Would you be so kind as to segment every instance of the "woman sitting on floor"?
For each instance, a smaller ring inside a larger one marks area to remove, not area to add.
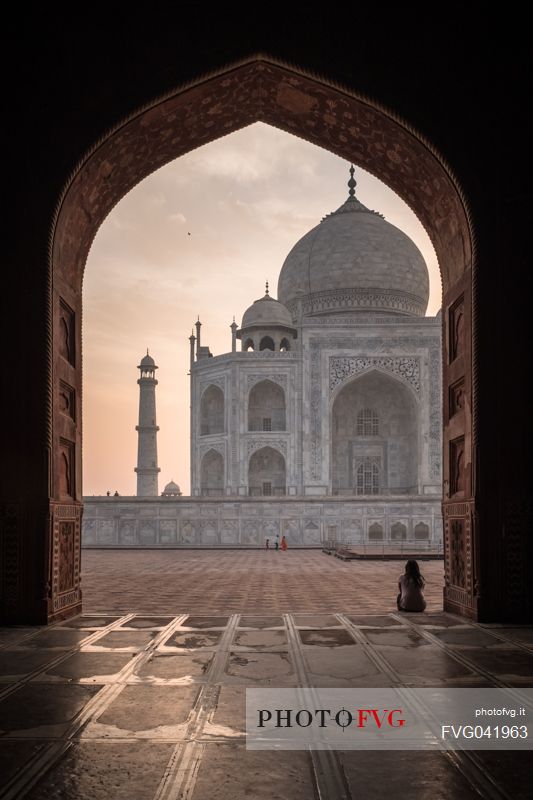
[[[399,611],[416,612],[421,612],[425,610],[426,604],[422,590],[425,585],[425,581],[420,572],[418,564],[416,560],[408,560],[405,565],[405,573],[400,577],[398,586],[400,590],[397,599],[397,606]]]

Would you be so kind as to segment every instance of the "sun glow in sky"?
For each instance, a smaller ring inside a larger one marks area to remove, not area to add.
[[[136,488],[138,389],[138,364],[148,347],[158,366],[157,409],[159,467],[159,492],[173,478],[186,495],[189,491],[189,334],[198,314],[202,322],[202,342],[216,355],[232,350],[230,326],[234,315],[239,326],[245,309],[263,294],[266,279],[274,297],[283,260],[297,240],[346,200],[349,164],[329,152],[261,123],[257,123],[187,154],[149,176],[123,198],[100,227],[87,261],[84,285],[83,357],[84,495],[115,493],[134,496]],[[441,303],[441,281],[435,252],[425,231],[410,208],[382,182],[356,166],[357,198],[368,207],[383,213],[387,220],[403,230],[419,246],[428,266],[430,278],[429,316],[437,313]]]

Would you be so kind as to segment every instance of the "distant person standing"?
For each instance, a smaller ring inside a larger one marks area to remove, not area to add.
[[[279,541],[279,534],[277,534],[276,537],[274,545],[275,550],[278,551],[279,549],[280,544]]]
[[[288,547],[288,546],[285,535],[283,535],[281,541],[281,549],[282,551],[286,551]]]
[[[270,541],[268,537],[265,542],[265,549],[268,550],[270,549]]]
[[[414,612],[421,612],[425,610],[426,604],[422,590],[425,585],[425,581],[420,572],[419,566],[416,560],[408,560],[405,565],[405,570],[404,575],[400,576],[398,585],[400,592],[397,597],[397,606],[399,611]]]

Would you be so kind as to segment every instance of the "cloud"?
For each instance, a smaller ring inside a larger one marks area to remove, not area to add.
[[[166,195],[162,192],[154,192],[145,195],[145,199],[146,203],[154,207],[158,208],[162,208],[166,204],[167,200]]]

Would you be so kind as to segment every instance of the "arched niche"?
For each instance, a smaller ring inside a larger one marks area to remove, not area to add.
[[[225,428],[224,394],[221,388],[212,384],[205,389],[201,396],[200,407],[200,436],[208,435],[212,434],[223,433]]]
[[[373,541],[383,541],[384,535],[383,526],[379,523],[372,523],[368,529],[368,540],[372,542]]]
[[[415,525],[414,530],[414,536],[415,540],[428,540],[430,532],[429,527],[426,523],[420,522]]]
[[[277,450],[268,445],[255,451],[249,459],[248,476],[249,495],[254,496],[280,496],[286,494],[286,466],[284,456]]]
[[[391,540],[405,540],[407,537],[407,526],[403,523],[397,522],[391,525],[390,534]]]
[[[270,380],[266,379],[255,384],[250,391],[248,399],[248,431],[286,431],[286,409],[285,392],[280,385]]]
[[[223,495],[224,491],[224,459],[221,453],[213,449],[209,449],[204,455],[201,460],[201,471],[200,482],[201,494],[207,496],[214,496]]]
[[[267,335],[268,336],[264,336],[260,339],[259,348],[260,351],[266,350],[273,351],[275,350],[275,344],[273,338]]]

